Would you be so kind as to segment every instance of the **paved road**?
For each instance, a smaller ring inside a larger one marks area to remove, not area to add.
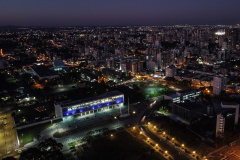
[[[144,113],[139,121],[139,128],[144,131],[145,135],[146,135],[155,141],[163,148],[169,152],[175,159],[179,160],[183,160],[194,159],[190,157],[183,153],[181,153],[181,151],[172,144],[169,144],[166,140],[159,137],[152,133],[145,127],[144,126],[146,120],[153,112],[159,104],[160,102],[160,100],[159,100],[155,102],[157,103],[153,103],[149,105],[146,109]]]

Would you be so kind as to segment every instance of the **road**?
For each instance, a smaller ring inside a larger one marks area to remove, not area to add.
[[[15,153],[17,151],[14,151],[18,148],[17,141],[16,132],[14,128],[14,121],[11,115],[11,111],[4,111],[6,112],[1,111],[0,114],[0,156],[1,158],[7,156],[7,155],[11,155]]]
[[[139,129],[143,131],[145,135],[146,135],[150,138],[156,142],[163,148],[167,150],[168,150],[169,154],[173,156],[175,159],[179,160],[183,160],[192,159],[192,158],[188,156],[182,151],[182,152],[172,144],[170,144],[164,139],[159,137],[152,133],[144,126],[145,124],[146,119],[150,116],[159,104],[160,102],[160,100],[159,100],[155,102],[157,103],[153,103],[149,105],[146,109],[144,113],[139,121]]]

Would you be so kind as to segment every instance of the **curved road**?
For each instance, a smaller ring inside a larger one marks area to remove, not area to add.
[[[184,152],[180,150],[181,149],[175,147],[173,144],[169,144],[166,140],[157,136],[149,131],[148,131],[147,127],[144,127],[144,122],[151,114],[156,108],[160,102],[162,100],[158,100],[157,102],[156,100],[154,104],[154,102],[148,106],[144,113],[139,121],[138,125],[140,130],[141,130],[149,137],[153,140],[157,142],[160,146],[168,151],[175,159],[180,160],[184,160],[193,159]]]

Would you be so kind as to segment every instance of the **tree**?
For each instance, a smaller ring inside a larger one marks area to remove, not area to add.
[[[42,160],[44,159],[43,154],[38,148],[30,148],[26,151],[22,152],[22,154],[20,156],[19,160],[29,160],[38,159]]]
[[[41,152],[43,152],[43,154],[46,160],[53,160],[64,159],[64,157],[61,151],[63,147],[63,144],[59,143],[57,143],[57,141],[52,138],[49,138],[39,143],[38,147]]]
[[[15,117],[16,113],[14,112],[12,112],[11,116],[14,117]]]
[[[61,143],[57,143],[57,141],[51,138],[49,138],[42,141],[40,142],[37,148],[30,148],[26,151],[22,152],[21,156],[20,156],[19,160],[36,160],[34,159],[41,160],[63,160],[65,159],[61,151],[63,146]]]

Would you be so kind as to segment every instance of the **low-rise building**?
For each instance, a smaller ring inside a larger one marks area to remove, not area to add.
[[[98,96],[85,99],[78,100],[74,101],[60,102],[54,104],[55,108],[55,113],[56,117],[62,117],[62,118],[67,116],[79,114],[80,116],[94,113],[105,110],[106,109],[118,107],[122,107],[124,103],[124,94],[118,91],[111,91],[113,92],[108,92],[104,94]]]
[[[167,95],[164,95],[164,99],[170,100],[174,103],[183,103],[188,100],[193,100],[197,98],[199,95],[200,97],[201,92],[200,90],[194,89],[188,89],[190,90],[179,91],[175,93]]]
[[[202,114],[206,112],[206,109],[207,107],[199,103],[195,102],[189,102],[185,103],[176,103],[172,104],[172,113],[181,117],[189,121],[190,121],[195,118],[200,117],[201,117]]]

